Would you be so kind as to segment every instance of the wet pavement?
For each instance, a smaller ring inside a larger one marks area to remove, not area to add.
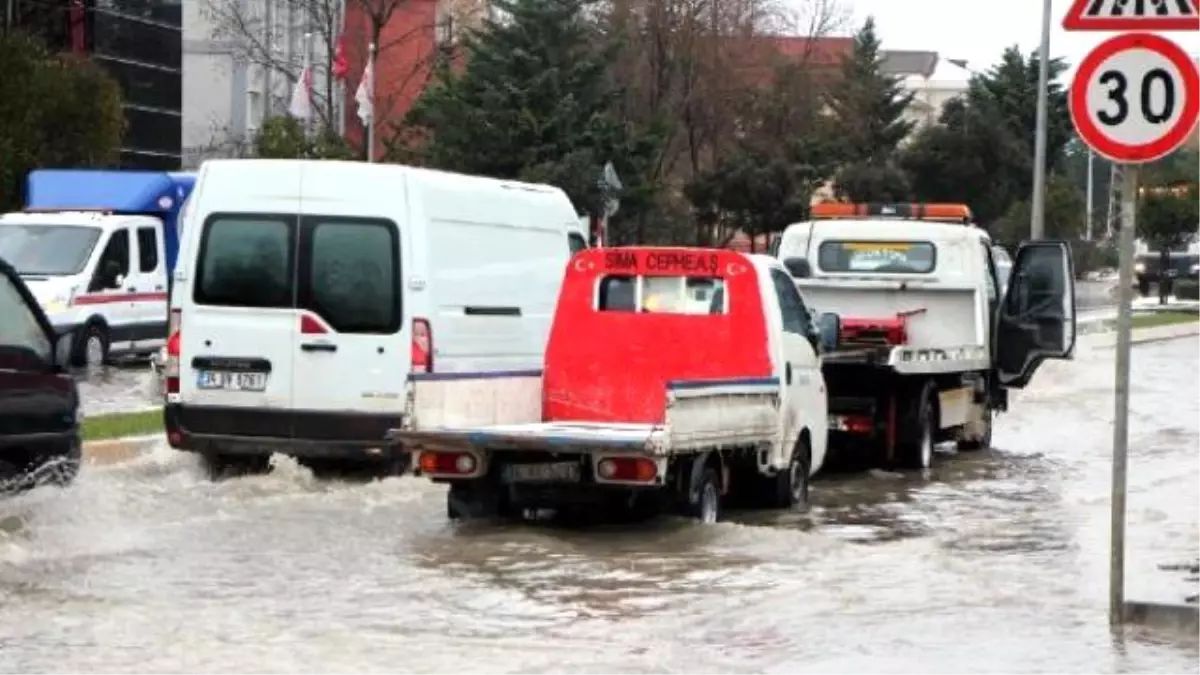
[[[86,468],[70,490],[43,489],[0,505],[0,671],[537,672],[1196,672],[1200,651],[1195,639],[1141,629],[1110,635],[1105,616],[1113,350],[1084,348],[1073,363],[1050,363],[998,424],[995,451],[941,457],[930,475],[876,473],[839,476],[814,483],[814,507],[807,513],[741,512],[712,527],[669,518],[631,529],[566,530],[543,525],[448,524],[442,488],[409,477],[364,484],[318,481],[286,459],[272,475],[208,482],[192,457],[162,449],[125,464]],[[1200,466],[1196,337],[1136,347],[1131,421],[1129,598],[1179,600],[1187,589],[1158,566],[1196,557]]]

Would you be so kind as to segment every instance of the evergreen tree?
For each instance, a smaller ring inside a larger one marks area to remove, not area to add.
[[[845,145],[846,161],[853,163],[867,162],[882,163],[891,159],[898,146],[913,130],[914,124],[902,117],[915,95],[906,91],[899,77],[887,75],[882,70],[881,44],[876,34],[874,18],[869,18],[855,36],[852,54],[843,60],[840,79],[831,90],[828,103],[837,118],[837,131]]]
[[[644,161],[656,148],[651,135],[633,133],[615,114],[620,99],[609,83],[608,70],[615,54],[615,45],[606,43],[585,18],[586,0],[494,0],[503,20],[493,21],[464,41],[465,65],[444,64],[407,117],[406,123],[421,139],[414,151],[419,161],[433,167],[473,174],[554,184],[565,190],[580,213],[593,212],[599,205],[598,179],[604,162],[612,160],[628,192],[645,199],[647,188],[639,179]],[[627,213],[629,204],[623,198],[622,211]]]

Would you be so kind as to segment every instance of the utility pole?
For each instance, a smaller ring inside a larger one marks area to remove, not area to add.
[[[1038,93],[1036,111],[1035,154],[1033,184],[1031,230],[1031,240],[1037,240],[1044,238],[1044,216],[1045,208],[1048,100],[1048,64],[1050,57],[1050,32],[1052,4],[1051,0],[1043,0],[1042,27],[1039,61]]]
[[[254,121],[260,125],[270,118],[272,113],[274,94],[272,87],[272,73],[274,65],[274,23],[274,0],[265,0],[264,19],[264,38],[263,43],[265,52],[263,62],[263,78],[262,82],[263,92],[262,120]],[[243,7],[254,0],[243,0]]]

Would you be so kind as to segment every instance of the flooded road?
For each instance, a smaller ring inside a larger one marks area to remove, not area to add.
[[[41,490],[0,506],[0,671],[541,672],[1196,672],[1200,653],[1195,640],[1131,630],[1115,639],[1105,617],[1113,351],[1081,349],[1076,362],[1051,364],[999,420],[993,452],[943,457],[928,476],[878,473],[835,477],[815,483],[809,514],[743,513],[710,527],[669,519],[632,529],[573,531],[535,526],[447,523],[443,489],[408,477],[361,485],[318,482],[286,459],[272,475],[208,483],[192,458],[163,450],[129,464],[87,469],[70,491]],[[1129,509],[1130,598],[1178,600],[1186,590],[1177,576],[1156,571],[1157,564],[1188,561],[1196,556],[1200,465],[1196,337],[1135,347]]]

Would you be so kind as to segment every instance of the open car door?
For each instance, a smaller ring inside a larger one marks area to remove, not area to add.
[[[1041,240],[1022,244],[1017,253],[1011,272],[1007,289],[997,317],[995,363],[1000,382],[1005,388],[1025,388],[1044,359],[1068,359],[1072,357],[1076,339],[1076,320],[1073,266],[1069,246],[1065,241]]]

